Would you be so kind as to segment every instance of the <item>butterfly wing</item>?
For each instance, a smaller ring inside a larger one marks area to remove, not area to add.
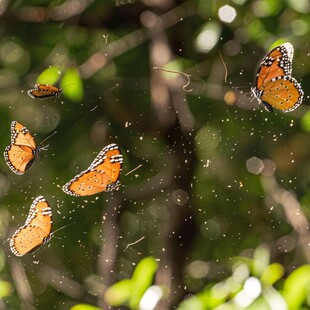
[[[13,253],[17,256],[22,256],[26,254],[34,251],[43,244],[47,242],[50,238],[50,234],[52,226],[52,214],[51,209],[48,204],[46,200],[43,196],[39,196],[34,200],[32,204],[26,221],[24,225],[17,230],[12,237],[10,241],[10,248]]]
[[[258,72],[256,78],[256,88],[259,89],[263,86],[262,85],[270,80],[279,76],[286,76],[286,75],[290,76],[292,72],[292,62],[294,51],[293,47],[290,43],[286,43],[277,47],[272,50],[265,56],[260,64]]]
[[[34,88],[34,89],[29,90],[27,93],[31,98],[36,99],[45,99],[53,97],[59,97],[62,93],[62,89],[58,88],[55,86],[47,84],[36,84]]]
[[[7,147],[6,148],[4,154],[5,160],[10,169],[16,174],[20,175],[24,174],[26,170],[27,170],[31,167],[35,160],[35,157],[32,151],[33,150],[28,147],[27,147],[11,145]]]
[[[273,106],[285,112],[294,111],[302,102],[303,92],[299,83],[291,76],[292,70],[292,62],[294,51],[293,46],[289,43],[285,43],[270,51],[263,59],[260,65],[256,78],[256,84],[252,91],[254,95],[259,101],[263,103],[268,111],[273,112]]]
[[[110,144],[103,149],[97,156],[88,169],[82,172],[76,176],[66,184],[63,187],[63,191],[68,194],[74,196],[87,196],[96,194],[105,191],[112,191],[113,189],[117,189],[120,185],[118,179],[120,175],[122,166],[123,158],[117,145],[115,144]]]
[[[264,91],[261,99],[264,104],[268,104],[281,110],[284,112],[288,112],[292,111],[298,107],[302,102],[303,95],[303,91],[300,85],[293,77],[286,76],[282,76],[271,81],[265,85]]]
[[[6,148],[4,154],[5,160],[10,169],[16,174],[20,175],[30,168],[38,155],[40,151],[40,149],[36,147],[36,143],[34,139],[26,127],[19,123],[14,120],[11,125],[11,145]]]
[[[11,144],[13,144],[23,146],[27,146],[33,149],[36,149],[36,143],[33,137],[30,133],[27,128],[20,123],[14,120],[11,124]]]

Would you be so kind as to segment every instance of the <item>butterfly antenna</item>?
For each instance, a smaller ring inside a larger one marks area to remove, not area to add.
[[[57,133],[57,131],[54,131],[52,134],[47,137],[42,141],[41,140],[40,146],[42,144],[47,140]],[[47,148],[48,146],[48,145],[43,147],[40,149],[44,149],[43,150]]]
[[[61,227],[56,230],[50,234],[50,235],[46,241],[44,243],[48,242],[53,236],[54,238],[54,234],[58,231],[67,227],[75,223],[76,222],[73,222],[69,224]],[[42,243],[38,248],[36,248],[32,251],[29,253],[33,254],[37,252],[39,250],[40,250],[43,245]],[[58,239],[57,237],[56,239]]]
[[[139,165],[135,168],[125,174],[125,176],[126,176],[130,174],[138,169],[143,165],[141,164]]]
[[[247,88],[251,88],[251,86],[232,86],[232,89],[236,89]]]
[[[71,223],[66,225],[59,228],[51,233],[52,236],[57,232],[60,230],[61,230],[68,227],[69,226],[73,225],[74,224],[76,223],[74,222]]]

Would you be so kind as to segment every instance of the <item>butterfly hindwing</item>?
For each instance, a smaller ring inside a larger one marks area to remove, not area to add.
[[[19,175],[22,175],[27,170],[31,167],[35,160],[35,157],[31,149],[27,147],[18,146],[14,145],[11,145],[5,148],[5,159],[10,169],[15,173]]]
[[[112,191],[113,189],[117,189],[120,185],[118,179],[120,175],[122,166],[123,158],[117,145],[115,144],[110,144],[103,149],[97,156],[91,164],[89,168],[76,176],[71,180],[63,186],[63,191],[68,194],[74,196],[87,196],[96,194],[105,191]]]
[[[302,103],[303,92],[298,82],[292,77],[285,76],[281,76],[266,85],[261,99],[264,104],[266,103],[270,105],[286,112],[292,111]]]
[[[30,208],[25,224],[16,231],[12,237],[10,241],[10,248],[13,253],[17,256],[22,256],[26,254],[34,251],[49,240],[51,235],[52,221],[52,212],[50,207],[46,200],[43,196],[38,196],[33,202]]]

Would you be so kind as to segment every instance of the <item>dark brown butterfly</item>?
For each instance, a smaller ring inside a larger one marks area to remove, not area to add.
[[[57,98],[61,96],[62,93],[62,89],[58,88],[55,86],[47,84],[35,84],[34,89],[29,90],[27,93],[31,98],[36,99],[45,99],[53,97]]]

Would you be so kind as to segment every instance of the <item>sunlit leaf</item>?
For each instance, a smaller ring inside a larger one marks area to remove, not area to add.
[[[278,14],[279,10],[281,10],[282,6],[282,5],[281,1],[267,0],[265,0],[263,3],[263,7],[265,14],[265,15],[270,16]]]
[[[310,111],[309,111],[307,112],[306,112],[303,116],[301,120],[301,126],[304,131],[309,132],[310,132]]]
[[[282,278],[283,274],[284,274],[284,270],[283,266],[277,263],[276,263],[269,265],[263,272],[262,277],[261,275],[261,280],[263,284],[272,285],[277,281]]]
[[[257,248],[254,253],[253,262],[254,262],[253,267],[253,274],[260,277],[263,272],[267,267],[270,261],[270,254],[268,249],[263,245],[262,245],[258,247]]]
[[[57,67],[53,66],[50,67],[42,72],[39,76],[36,81],[36,83],[43,84],[49,84],[53,85],[59,80],[61,72],[60,71]]]
[[[104,297],[107,303],[112,306],[118,306],[127,303],[131,295],[132,284],[130,279],[125,279],[116,283],[109,287],[105,293]]]
[[[195,296],[192,296],[180,303],[180,305],[175,309],[180,310],[186,310],[190,309],[201,310],[207,309],[199,298]]]
[[[139,305],[139,309],[155,309],[155,308],[158,303],[162,298],[166,292],[166,291],[165,287],[157,285],[151,285],[146,291],[140,301]]]
[[[65,73],[62,79],[61,78],[60,86],[63,90],[63,92],[64,96],[70,100],[80,102],[83,98],[84,93],[83,90],[83,83],[78,71],[76,68],[69,68]]]
[[[132,290],[130,300],[130,307],[135,310],[138,306],[141,299],[143,295],[147,289],[151,284],[153,280],[154,275],[158,267],[158,265],[153,257],[149,257],[142,259],[137,266],[133,274],[132,279]]]
[[[295,309],[301,309],[302,304],[310,293],[310,265],[304,265],[292,272],[285,282],[283,291],[283,295],[288,305],[290,310]]]
[[[100,310],[102,309],[91,305],[85,304],[78,304],[70,308],[70,310]]]
[[[11,283],[10,283],[6,281],[0,281],[0,298],[3,298],[10,295],[12,288],[12,287]]]
[[[102,309],[91,305],[85,304],[78,304],[70,308],[70,310],[100,310]]]
[[[224,289],[225,283],[220,283],[214,286],[208,286],[202,291],[198,293],[193,296],[187,298],[182,302],[178,306],[177,310],[198,309],[198,310],[203,309],[213,309],[222,304],[224,304],[227,299],[229,292],[220,292],[220,287],[221,285],[224,291]]]
[[[0,250],[0,272],[6,265],[6,263],[4,251],[1,249]],[[0,218],[1,220],[1,215]]]
[[[276,305],[275,309],[284,309],[288,310],[288,308],[285,300],[281,294],[272,286],[268,285],[270,286],[265,287],[262,292],[262,297],[264,298],[259,298],[255,300],[254,304],[257,305],[259,300],[267,302],[270,305]],[[265,305],[261,304],[259,309],[270,309],[270,308],[266,303]],[[251,306],[249,309],[253,309]]]
[[[230,310],[239,310],[243,309],[250,310],[271,310],[271,309],[268,304],[265,298],[264,297],[260,297],[254,300],[256,301],[253,302],[248,306],[247,307],[233,306],[225,308],[225,309]],[[283,310],[286,308],[277,308]],[[226,307],[226,304],[225,305]]]

